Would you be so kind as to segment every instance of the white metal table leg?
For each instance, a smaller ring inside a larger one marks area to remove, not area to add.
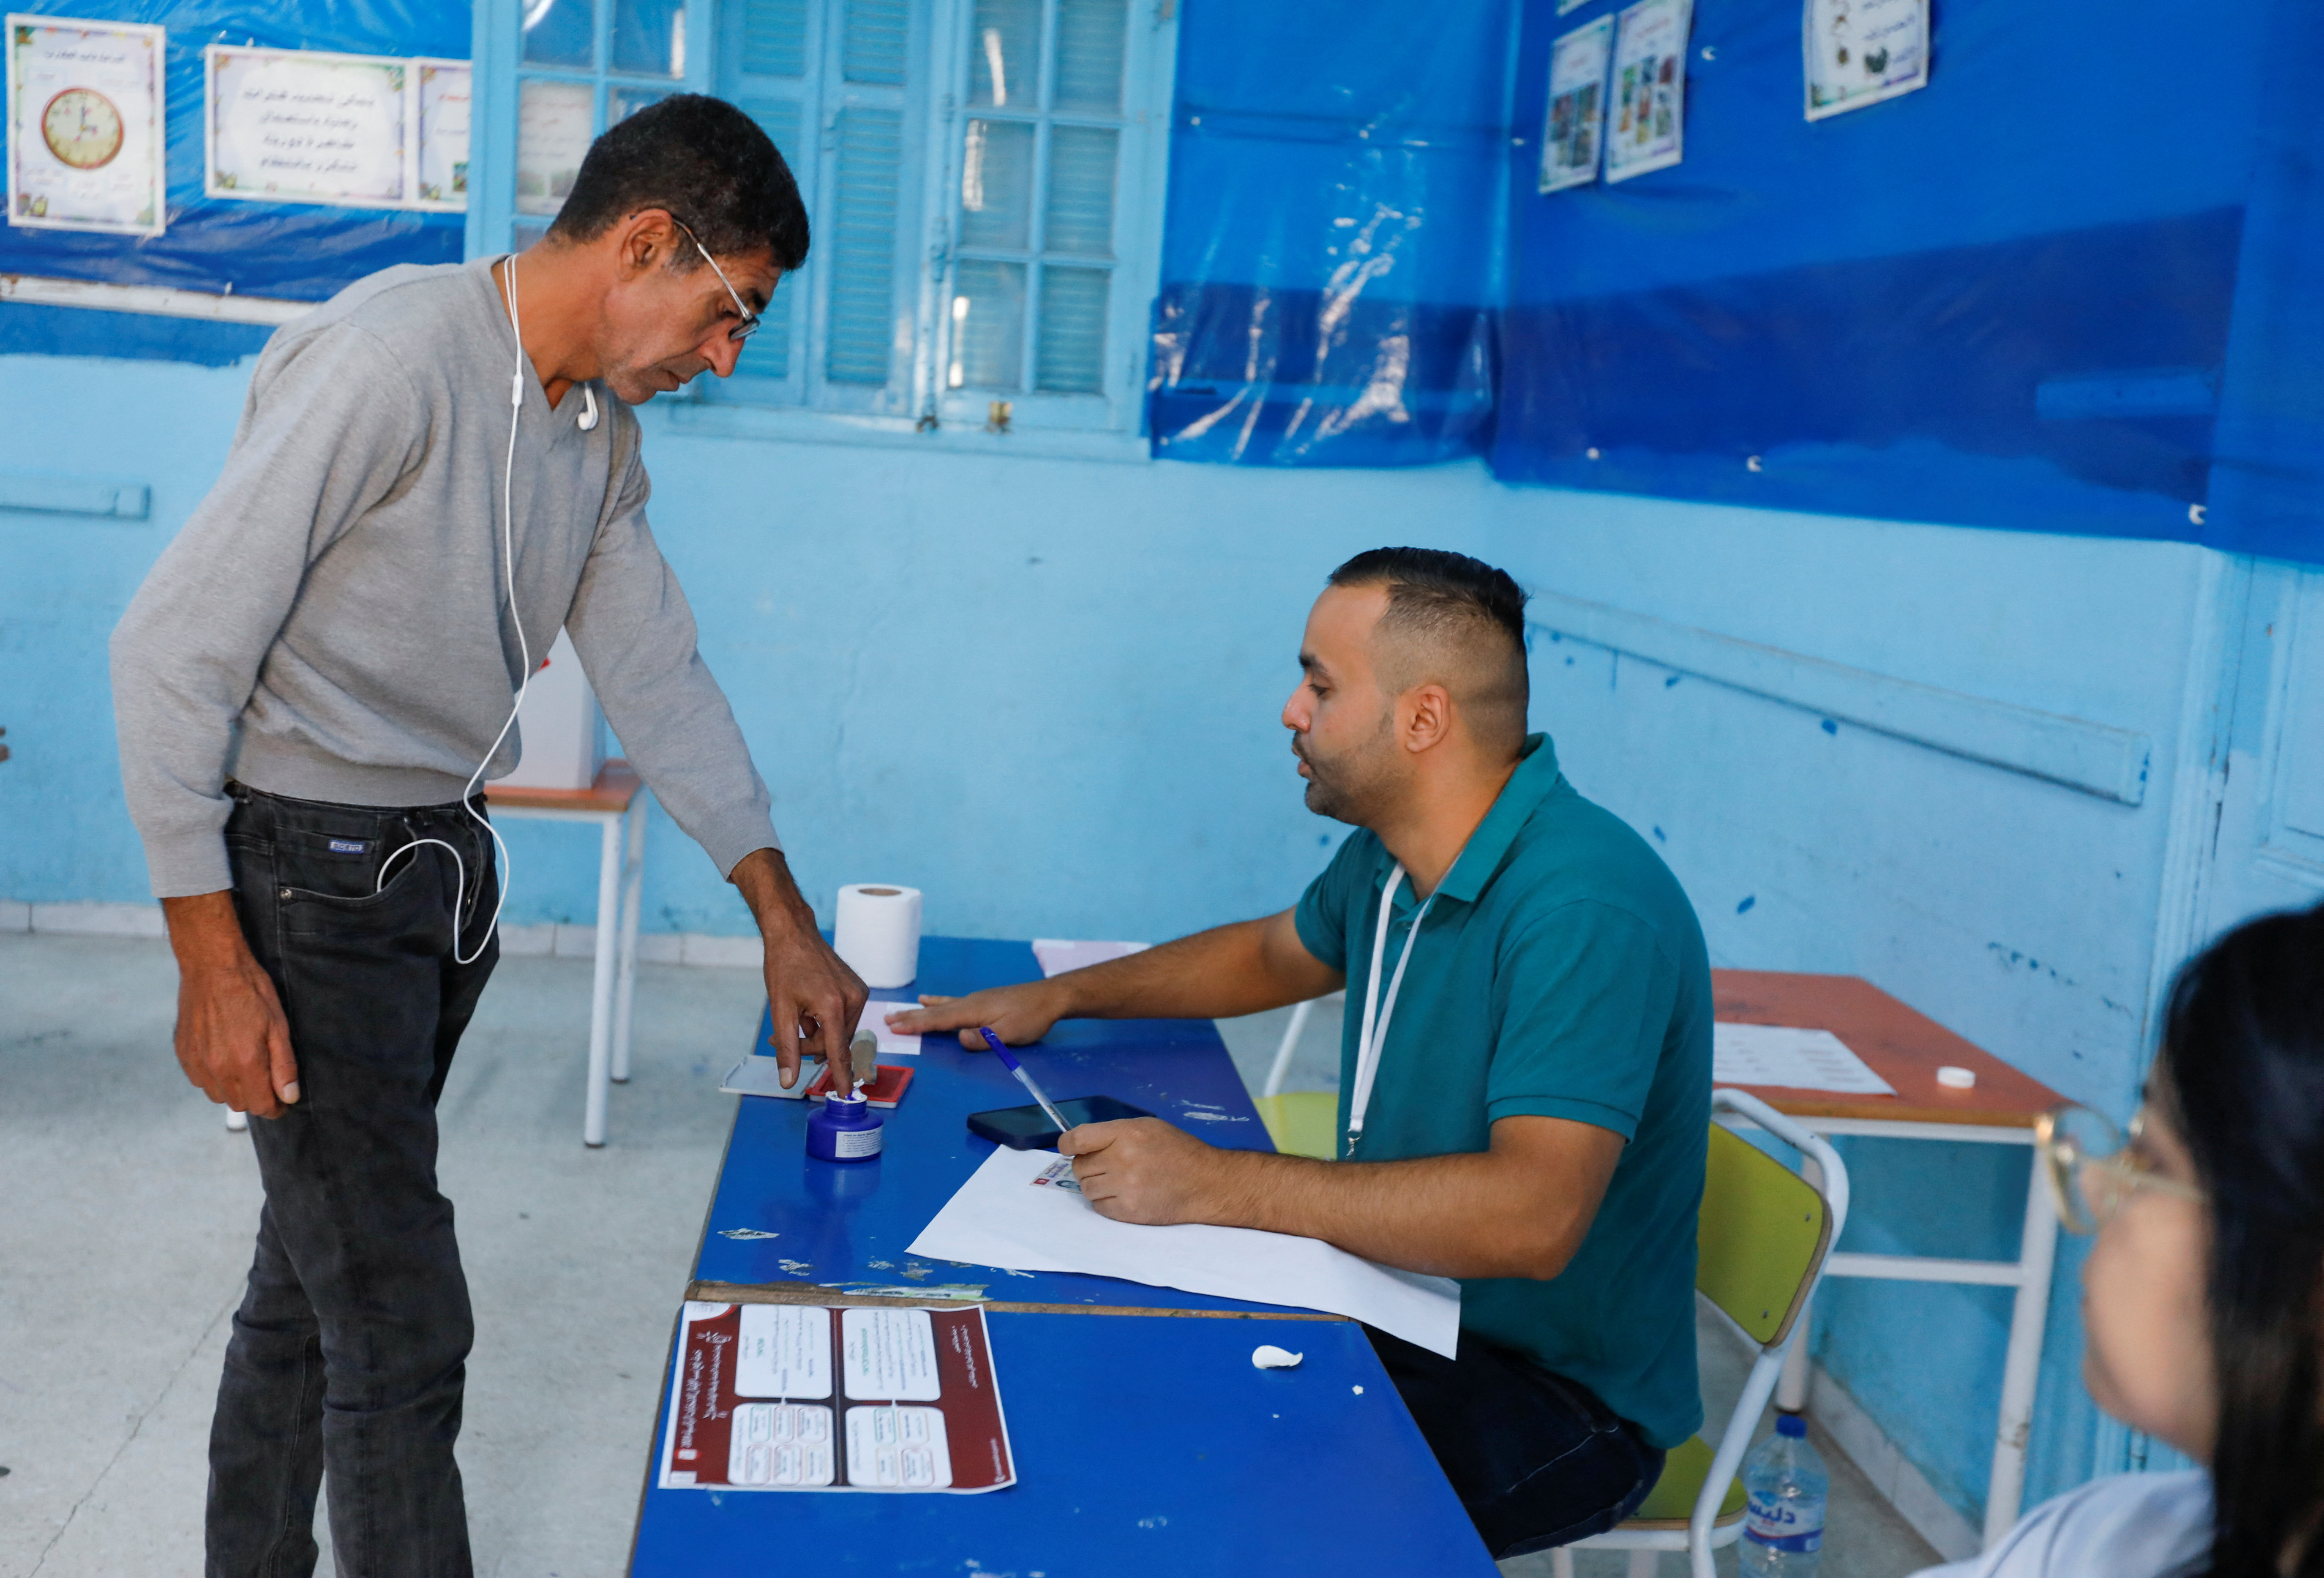
[[[1263,1086],[1262,1096],[1271,1097],[1278,1094],[1291,1062],[1312,1013],[1314,1001],[1303,1001],[1295,1006]]]
[[[1986,1504],[1983,1546],[1989,1551],[2014,1525],[2021,1509],[2030,1423],[2037,1389],[2054,1260],[2058,1223],[2036,1155],[2031,1166],[2019,1266],[2022,1277],[2015,1295],[2006,1361],[1995,1453]]]
[[[592,1015],[584,1131],[585,1145],[600,1148],[604,1142],[610,1069],[612,1004],[616,943],[622,819],[618,816],[607,816],[603,826],[592,1001]]]
[[[641,911],[646,800],[641,794],[634,799],[627,817],[617,974],[613,1010],[611,1077],[614,1083],[626,1083],[630,1075],[630,1057],[638,929]]]
[[[1812,1298],[1803,1302],[1794,1323],[1801,1336],[1791,1343],[1781,1370],[1775,1398],[1776,1407],[1788,1412],[1803,1412],[1808,1399],[1811,1361],[1809,1352],[1812,1314]],[[1823,1184],[1822,1167],[1813,1156],[1801,1153],[1801,1174],[1805,1182],[1821,1191]]]

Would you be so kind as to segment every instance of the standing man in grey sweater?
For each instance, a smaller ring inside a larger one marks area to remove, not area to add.
[[[765,937],[765,977],[786,1071],[845,1046],[866,992],[820,937],[770,823],[770,798],[723,695],[701,660],[690,610],[649,530],[635,405],[709,370],[728,376],[780,276],[805,261],[808,223],[791,175],[762,131],[729,104],[686,95],[645,108],[597,140],[548,237],[516,258],[376,273],[275,334],[257,366],[224,475],[151,573],[113,638],[113,677],[125,786],[181,973],[175,1050],[189,1077],[214,1100],[248,1112],[266,1195],[246,1297],[235,1317],[211,1435],[208,1561],[211,1575],[310,1573],[317,1486],[327,1466],[335,1559],[346,1578],[461,1578],[471,1570],[456,1442],[472,1325],[449,1204],[437,1188],[435,1100],[496,955],[497,872],[477,787],[515,764],[514,694],[563,626],[646,783],[741,892]]]

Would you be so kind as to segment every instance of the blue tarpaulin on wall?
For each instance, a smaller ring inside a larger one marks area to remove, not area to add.
[[[1277,0],[1194,0],[1182,20],[1162,289],[1157,304],[1148,417],[1156,453],[1176,458],[1276,465],[1397,466],[1473,456],[1489,441],[1494,398],[1494,323],[1510,12],[1503,3],[1426,11],[1370,3],[1322,8]]]
[[[2319,337],[2295,334],[2292,276],[2318,254],[2305,172],[2314,166],[2316,6],[2265,0],[2189,10],[2155,0],[1941,0],[1934,11],[1932,79],[1923,90],[1811,125],[1802,115],[1801,8],[1756,0],[1698,0],[1689,50],[1683,163],[1625,183],[1539,195],[1535,179],[1551,40],[1616,5],[1604,0],[1557,17],[1550,0],[1531,0],[1517,56],[1502,383],[1492,466],[1503,479],[1831,512],[2058,531],[2200,540],[2298,558],[2324,557],[2317,532]]]
[[[288,0],[263,6],[245,0],[17,0],[10,11],[165,26],[169,32],[164,106],[167,118],[167,230],[159,236],[141,237],[0,226],[0,272],[306,300],[324,300],[352,281],[392,263],[457,262],[464,252],[464,215],[210,198],[204,195],[204,47],[215,43],[466,60],[470,53],[470,8],[437,0]],[[74,310],[70,317],[12,309],[0,315],[0,349],[176,356],[213,361],[212,342],[235,347],[266,332],[248,326],[189,323],[162,341],[118,347],[106,343],[120,331],[114,317]]]

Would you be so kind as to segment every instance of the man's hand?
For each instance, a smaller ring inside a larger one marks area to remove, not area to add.
[[[213,1101],[255,1116],[272,1119],[299,1100],[298,1073],[285,1019],[272,983],[248,950],[228,891],[161,900],[180,976],[174,1048],[188,1078]]]
[[[1074,1158],[1074,1172],[1084,1197],[1102,1216],[1151,1226],[1193,1223],[1236,1224],[1243,1213],[1236,1208],[1238,1163],[1248,1155],[1221,1150],[1156,1117],[1139,1118],[1078,1125],[1060,1138],[1058,1151]]]
[[[989,1026],[1004,1043],[1013,1047],[1038,1042],[1065,1013],[1067,1005],[1049,981],[983,990],[965,996],[921,995],[919,1009],[888,1013],[890,1028],[902,1034],[926,1034],[958,1030],[960,1044],[973,1050],[986,1049],[976,1030]]]
[[[869,993],[862,982],[820,936],[813,911],[799,892],[780,851],[762,847],[740,860],[729,875],[756,918],[765,944],[764,977],[771,1015],[771,1043],[783,1088],[791,1088],[798,1075],[802,1057],[845,1058],[851,1038]]]

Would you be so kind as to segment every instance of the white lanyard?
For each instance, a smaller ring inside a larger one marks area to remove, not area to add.
[[[1351,1098],[1348,1137],[1350,1149],[1360,1136],[1384,1044],[1415,941],[1435,895],[1432,893],[1415,914],[1382,1007],[1379,999],[1381,973],[1394,894],[1406,877],[1405,867],[1397,863],[1382,892],[1361,1026],[1354,1084]]]

